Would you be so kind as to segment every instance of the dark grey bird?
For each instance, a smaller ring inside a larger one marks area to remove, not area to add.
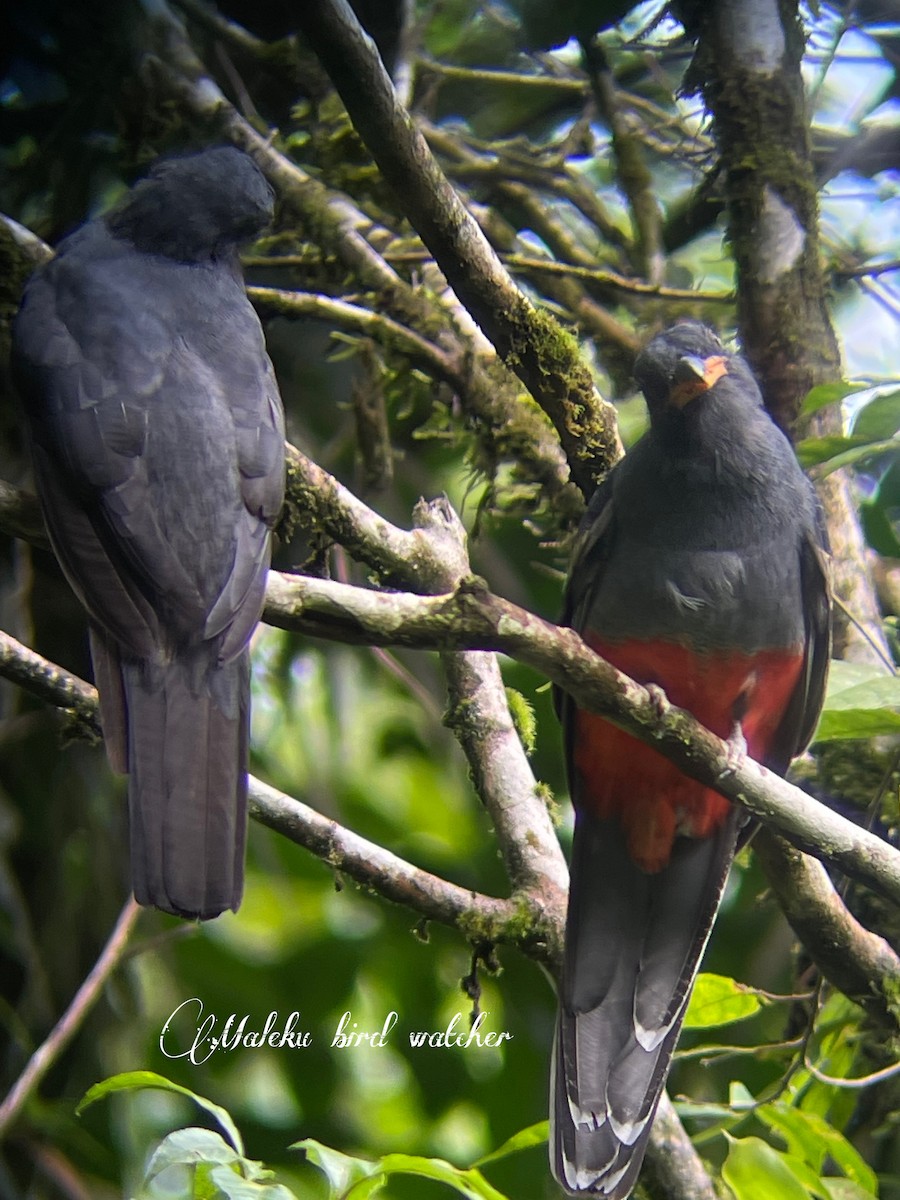
[[[271,530],[282,506],[284,487],[284,422],[281,401],[259,322],[245,295],[237,248],[267,227],[273,212],[273,192],[252,159],[232,147],[159,161],[112,212],[83,226],[60,244],[56,257],[31,277],[14,328],[14,366],[33,452],[35,478],[52,544],[63,570],[89,615],[92,653],[108,757],[115,770],[128,773],[132,880],[136,900],[179,915],[204,919],[238,907],[242,894],[246,828],[249,719],[249,639],[261,613],[271,549]]]
[[[638,357],[634,372],[650,407],[650,430],[604,481],[591,501],[567,588],[565,621],[579,631],[592,648],[640,683],[660,685],[670,699],[738,749],[743,741],[753,758],[781,774],[812,737],[823,699],[830,644],[830,602],[825,532],[815,494],[785,437],[768,416],[756,382],[743,358],[727,353],[711,329],[686,321],[656,336]],[[624,1200],[632,1193],[696,974],[738,841],[747,834],[739,810],[718,794],[685,776],[658,752],[561,695],[567,765],[576,819],[551,1108],[551,1165],[567,1192]]]

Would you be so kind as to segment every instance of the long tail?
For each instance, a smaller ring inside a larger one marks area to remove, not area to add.
[[[731,818],[709,839],[677,838],[670,863],[660,873],[646,874],[631,861],[618,822],[597,819],[582,811],[576,822],[565,954],[551,1089],[551,1166],[558,1181],[568,1192],[625,1200],[634,1187],[691,988],[716,912],[734,852],[738,816]]]
[[[137,901],[188,918],[208,919],[239,906],[242,894],[247,815],[247,765],[249,722],[249,657],[246,651],[226,666],[210,668],[208,648],[162,666],[121,661],[108,639],[94,633],[92,648],[101,699],[105,738],[112,766],[128,770],[132,885]]]

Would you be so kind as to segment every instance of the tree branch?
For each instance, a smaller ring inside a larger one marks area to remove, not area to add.
[[[900,981],[900,961],[886,940],[864,928],[845,907],[821,863],[799,851],[770,829],[760,829],[754,839],[753,846],[784,914],[801,944],[814,948],[814,961],[824,977],[835,987],[860,1005],[881,1026],[895,1030],[898,1023],[896,992],[888,985]]]
[[[676,763],[684,772],[741,804],[754,816],[786,835],[796,845],[823,859],[900,904],[900,852],[836,814],[785,781],[749,760],[734,768],[728,746],[679,708],[660,706],[658,699],[599,658],[572,630],[558,628],[471,584],[449,595],[427,597],[382,593],[328,581],[271,573],[267,617],[277,625],[351,642],[441,648],[465,646],[498,648],[541,671],[572,694],[579,706],[602,714]],[[0,672],[31,688],[30,670],[38,671],[33,691],[65,708],[92,703],[92,688],[46,664],[29,650],[19,656],[13,639],[5,638],[7,650],[0,662]],[[888,973],[877,976],[876,991],[886,996],[900,973],[900,963],[886,948],[875,956],[871,939],[860,948],[852,925],[842,917],[842,942],[858,958],[857,979],[880,964]],[[829,937],[834,927],[837,896],[827,896],[813,874],[813,893],[803,893],[807,903],[821,896],[824,905],[804,924],[804,940],[814,957],[824,929]],[[501,807],[527,799],[520,794],[502,799]],[[8,663],[18,656],[22,663],[11,673]]]
[[[412,363],[426,370],[436,379],[450,384],[461,397],[465,395],[471,375],[465,364],[440,346],[382,313],[324,295],[265,287],[247,287],[247,294],[257,311],[266,316],[302,317],[325,321],[339,328],[370,337],[387,349],[393,349],[402,354]],[[264,261],[277,266],[280,260],[275,258]]]
[[[32,1055],[24,1070],[0,1106],[0,1142],[17,1117],[23,1107],[75,1035],[99,997],[110,977],[121,961],[140,911],[133,898],[129,898],[121,911],[114,928],[98,959],[76,993],[68,1007],[45,1040]]]
[[[795,844],[900,903],[900,856],[886,843],[840,817],[787,782],[749,761],[733,770],[728,747],[678,708],[662,711],[646,691],[597,657],[571,629],[561,629],[487,592],[478,580],[443,595],[415,595],[377,591],[333,582],[271,572],[266,619],[279,626],[350,643],[441,649],[499,649],[540,671],[573,695],[579,705],[605,715],[673,760],[683,771],[746,807],[755,816],[779,830]],[[443,582],[464,579],[468,564],[454,513],[444,504],[417,506],[414,529],[408,532],[391,525],[310,460],[292,448],[290,458],[295,496],[311,505],[310,517],[358,558],[389,578],[405,580],[420,593],[435,592]],[[76,709],[86,698],[71,677],[47,679],[44,660],[8,648],[14,639],[4,638],[7,649],[0,664],[3,672],[52,702]],[[66,698],[58,699],[61,681]]]
[[[777,775],[749,760],[734,766],[729,745],[700,725],[690,714],[673,706],[660,706],[649,692],[600,658],[571,629],[558,627],[488,592],[480,579],[466,580],[454,593],[425,597],[379,592],[324,580],[274,574],[271,578],[265,619],[281,627],[355,643],[437,649],[497,649],[539,671],[573,696],[580,707],[600,714],[670,759],[686,774],[743,806],[752,816],[775,827],[804,851],[821,858],[900,904],[900,854],[892,846],[830,810]]]
[[[394,525],[372,509],[321,467],[289,444],[287,450],[289,482],[292,486],[294,501],[306,520],[339,542],[354,558],[370,566],[392,583],[400,582],[420,596],[448,590],[469,573],[464,531],[455,512],[445,498],[430,502],[420,500],[413,510],[413,528],[406,530]],[[270,571],[270,581],[279,576]],[[301,576],[283,576],[288,580]]]
[[[481,144],[472,136],[452,136],[446,128],[429,122],[426,117],[417,114],[417,122],[430,147],[446,159],[450,173],[456,178],[493,182],[501,203],[517,195],[522,187],[530,189],[537,183],[557,197],[568,202],[592,227],[602,242],[629,251],[632,247],[632,240],[615,221],[594,189],[570,164],[563,162],[554,164],[548,169],[544,164],[536,168],[529,154],[528,172],[520,156],[514,165],[509,155],[503,155],[494,142]],[[590,254],[581,241],[567,234],[578,255],[590,259]],[[566,237],[566,232],[559,223],[557,234]]]
[[[50,543],[45,528],[39,502],[34,495],[0,479],[0,527],[8,534],[42,548],[49,548]]]
[[[405,906],[421,916],[457,927],[465,936],[477,929],[479,937],[516,945],[549,964],[559,957],[564,907],[564,890],[541,891],[539,879],[533,879],[531,889],[521,889],[508,900],[494,898],[459,887],[416,867],[252,776],[250,782],[250,807],[254,818],[315,854],[333,869],[347,874],[363,886]],[[0,632],[0,674],[49,704],[78,713],[82,729],[96,735],[99,731],[99,712],[96,689],[22,645],[7,634]]]
[[[825,300],[818,251],[817,188],[810,155],[808,123],[800,65],[804,40],[795,11],[775,0],[746,0],[744,4],[715,3],[702,20],[700,44],[686,82],[700,88],[714,118],[716,138],[724,169],[731,244],[738,274],[738,312],[744,350],[763,383],[768,407],[784,429],[791,429],[803,398],[815,383],[840,377],[840,359]]]
[[[494,655],[485,653],[444,653],[442,657],[449,694],[449,722],[466,754],[475,786],[491,817],[513,890],[555,895],[555,902],[562,908],[568,886],[568,873],[550,818],[511,717],[503,680]],[[416,579],[422,591],[456,588],[470,573],[465,531],[452,507],[444,500],[417,506],[418,529],[429,548],[421,560]],[[365,594],[395,596],[399,593],[367,593],[367,589],[351,589]]]
[[[626,295],[651,299],[667,299],[699,304],[734,304],[735,294],[728,292],[707,292],[694,288],[683,288],[669,287],[624,277],[608,270],[545,259],[541,259],[519,254],[504,255],[504,263],[513,269],[537,273],[555,274],[594,282],[622,292]]]
[[[674,1197],[688,1197],[692,1200],[718,1200],[718,1194],[691,1141],[687,1138],[679,1117],[667,1092],[663,1090],[657,1110],[641,1180],[651,1200],[670,1200]]]
[[[463,748],[470,765],[476,790],[484,798],[497,832],[506,869],[517,890],[554,897],[554,902],[564,912],[568,883],[568,871],[553,830],[549,812],[540,794],[510,714],[506,694],[496,655],[489,653],[444,653],[442,657],[450,698],[447,721]]]
[[[297,9],[297,21],[328,72],[354,124],[390,186],[403,198],[404,211],[463,303],[555,425],[575,482],[587,497],[620,452],[614,409],[600,398],[579,355],[577,343],[548,314],[537,311],[513,283],[478,226],[434,160],[426,142],[399,101],[372,41],[364,34],[346,0],[320,0]]]
[[[492,463],[506,459],[522,463],[522,476],[540,487],[551,508],[559,501],[565,524],[572,524],[583,508],[573,486],[567,482],[568,466],[548,421],[519,402],[513,409],[504,390],[493,386],[491,364],[480,361],[458,338],[448,339],[438,330],[436,337],[428,337],[382,313],[326,296],[253,286],[246,290],[258,311],[267,316],[305,317],[328,322],[333,326],[366,335],[429,373],[435,379],[450,386],[464,411],[475,416],[481,427],[481,437]],[[278,258],[268,260],[277,265]]]
[[[271,57],[272,44],[253,35],[245,27],[221,14],[218,9],[202,0],[173,0],[177,7],[190,19],[232,48],[257,59],[264,61]]]
[[[423,135],[434,150],[442,155],[452,178],[488,177],[492,184],[493,206],[480,221],[497,251],[513,252],[528,247],[517,231],[524,227],[535,231],[558,258],[585,271],[595,269],[595,260],[533,184],[526,184],[511,178],[506,164],[487,150],[480,156],[458,138],[422,119],[419,123]],[[552,272],[540,272],[538,284],[549,298],[566,309],[580,328],[597,340],[612,358],[626,358],[628,374],[640,343],[632,330],[608,309],[601,306],[571,274],[557,275]],[[544,170],[541,175],[543,184],[582,213],[595,226],[603,241],[609,241],[616,228],[606,215],[595,194],[578,178]],[[591,290],[599,294],[608,292],[611,300],[618,299],[612,289],[593,277]],[[525,268],[526,276],[534,274]]]
[[[69,710],[83,728],[85,735],[99,741],[102,736],[97,705],[96,690],[90,685],[39,655],[5,632],[0,631],[0,674],[44,702]]]
[[[421,869],[257,779],[250,778],[250,814],[262,824],[304,847],[335,871],[350,877],[363,887],[405,907],[424,918],[455,927],[466,937],[514,945],[552,969],[560,954],[565,895],[543,895],[539,888],[514,893],[510,899],[501,899],[470,891]]]
[[[637,234],[639,257],[638,267],[650,285],[658,285],[664,276],[665,264],[663,253],[661,212],[654,193],[652,176],[646,164],[639,138],[620,108],[616,86],[599,37],[581,41],[582,52],[594,97],[600,116],[610,131],[612,148],[617,164],[617,174],[628,200]]]

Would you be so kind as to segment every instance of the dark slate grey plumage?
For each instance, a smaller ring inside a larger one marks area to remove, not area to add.
[[[766,414],[758,387],[743,359],[727,354],[710,329],[685,322],[656,337],[639,357],[634,372],[648,402],[652,428],[601,485],[589,506],[569,578],[564,622],[602,645],[609,658],[651,663],[642,679],[674,688],[683,681],[666,678],[664,663],[686,661],[697,698],[740,723],[753,704],[754,720],[774,704],[763,747],[765,765],[781,773],[812,736],[823,696],[830,644],[830,613],[824,533],[814,491],[800,469],[790,444]],[[660,796],[647,794],[647,749],[632,741],[623,762],[584,758],[585,729],[571,699],[560,693],[570,786],[576,811],[571,884],[551,1094],[551,1166],[560,1184],[569,1192],[623,1200],[633,1191],[693,982],[719,903],[744,819],[736,807],[708,834],[679,827],[664,860],[647,866],[637,861],[626,828],[633,812],[653,814]],[[782,653],[795,664],[783,700],[775,701],[757,681],[754,665]],[[721,694],[704,679],[706,669],[731,662],[750,672],[734,693]],[[593,779],[587,780],[578,761],[616,781],[615,813],[598,812]],[[678,384],[698,384],[696,399],[677,401]],[[702,372],[724,365],[719,382],[699,384]]]
[[[243,290],[238,245],[261,232],[272,218],[273,192],[251,159],[230,146],[158,162],[110,215],[89,223],[62,242],[55,258],[31,278],[14,328],[14,364],[32,445],[36,480],[54,550],[91,620],[91,644],[108,755],[114,768],[129,774],[132,879],[136,900],[187,917],[211,918],[241,902],[246,822],[249,686],[248,641],[261,613],[270,554],[270,530],[282,506],[284,483],[283,412],[260,324]]]

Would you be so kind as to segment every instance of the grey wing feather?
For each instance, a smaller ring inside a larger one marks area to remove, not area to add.
[[[285,433],[284,414],[277,385],[271,363],[263,352],[265,375],[263,403],[249,411],[239,408],[235,413],[235,418],[242,498],[247,510],[272,526],[280,513],[283,504],[285,487],[284,446]]]
[[[128,326],[107,312],[108,296],[95,314],[98,326],[121,326],[114,350],[108,343],[111,332],[82,346],[66,322],[78,326],[82,306],[94,297],[64,290],[69,274],[65,258],[50,265],[31,285],[15,327],[17,377],[29,411],[39,489],[55,549],[72,584],[95,621],[111,628],[136,655],[147,654],[147,633],[159,633],[150,611],[154,595],[165,590],[169,606],[189,620],[203,609],[200,596],[170,546],[147,499],[148,483],[144,461],[149,409],[164,383],[169,342],[162,328],[147,320],[141,326],[144,337],[138,342]]]
[[[271,364],[263,349],[264,393],[262,405],[233,406],[235,422],[240,487],[244,510],[238,517],[236,532],[237,541],[233,569],[207,619],[206,636],[211,637],[227,629],[220,651],[220,661],[227,661],[240,651],[258,621],[264,603],[265,581],[271,555],[270,530],[282,510],[285,488],[284,440],[285,433],[283,408]]]
[[[826,687],[832,640],[831,568],[828,548],[823,536],[817,538],[806,536],[801,552],[801,574],[807,635],[804,674],[805,684],[803,710],[793,754],[798,754],[808,745],[814,734]]]
[[[118,272],[72,271],[65,252],[31,283],[16,329],[18,375],[25,394],[34,398],[30,413],[35,447],[44,457],[47,486],[41,488],[52,534],[70,579],[95,621],[111,628],[135,656],[147,655],[146,637],[128,638],[134,623],[120,618],[132,609],[165,611],[169,633],[199,628],[209,640],[229,631],[225,660],[238,653],[258,620],[269,557],[268,530],[280,510],[284,493],[283,414],[259,321],[242,297],[226,309],[231,318],[218,373],[181,338],[173,339],[166,323],[144,305],[135,321],[133,298],[128,319],[121,318],[127,298],[118,296]],[[195,547],[179,545],[180,524],[203,527],[204,489],[213,493],[228,472],[227,445],[233,445],[231,471],[238,470],[243,514],[224,504],[210,504],[224,521]],[[187,445],[194,470],[195,490],[177,495],[165,474],[167,457],[182,444],[192,405],[204,408],[204,439]],[[69,252],[89,249],[121,266],[102,232],[88,226],[70,242]],[[94,322],[83,330],[83,310],[94,305]],[[174,281],[166,277],[155,293],[164,296]],[[182,502],[196,513],[193,521],[177,510]],[[144,256],[133,255],[137,282]],[[78,520],[77,538],[67,526]],[[83,518],[70,512],[81,506]]]
[[[800,677],[766,760],[766,766],[783,774],[793,758],[802,752],[812,739],[821,709],[827,681],[832,639],[831,566],[824,528],[820,526],[815,532],[806,532],[800,547],[800,571],[805,632],[804,661]]]
[[[573,544],[570,568],[567,580],[560,623],[578,629],[583,628],[583,605],[597,585],[602,565],[609,553],[614,531],[613,472],[609,473],[594,492]]]

